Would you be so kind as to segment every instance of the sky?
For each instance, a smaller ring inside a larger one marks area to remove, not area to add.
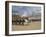
[[[12,6],[12,14],[14,15],[18,14],[16,15],[25,16],[31,16],[32,14],[35,15],[39,13],[41,13],[41,7],[31,6]]]

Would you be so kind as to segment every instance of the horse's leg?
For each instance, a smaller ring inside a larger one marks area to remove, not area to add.
[[[24,19],[22,22],[23,26],[24,24]]]

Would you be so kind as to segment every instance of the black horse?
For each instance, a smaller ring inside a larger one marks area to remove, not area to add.
[[[19,24],[23,24],[24,25],[25,20],[23,19],[16,19],[16,25],[18,23]]]

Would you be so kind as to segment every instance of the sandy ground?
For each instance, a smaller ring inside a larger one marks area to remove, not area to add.
[[[18,31],[29,30],[39,30],[41,28],[41,24],[40,21],[35,21],[37,22],[32,22],[26,25],[12,25],[12,31]]]

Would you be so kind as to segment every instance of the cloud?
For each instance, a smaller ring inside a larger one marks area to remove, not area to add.
[[[35,6],[12,6],[12,13],[13,13],[13,15],[16,15],[16,13],[18,13],[18,15],[21,15],[21,16],[31,16],[32,15],[32,13],[35,15],[36,15],[36,13],[38,14],[38,13],[41,13],[41,7],[35,7]],[[34,13],[33,12],[34,12]]]

